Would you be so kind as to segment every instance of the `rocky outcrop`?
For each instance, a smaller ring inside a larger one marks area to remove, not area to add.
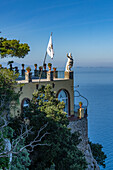
[[[90,146],[88,143],[87,148],[84,152],[85,157],[88,164],[88,166],[87,170],[100,170],[99,166],[98,166],[97,162],[93,157]]]
[[[78,131],[80,134],[81,141],[79,145],[78,144],[78,148],[82,151],[85,156],[86,160],[88,164],[88,166],[87,170],[100,170],[100,169],[96,161],[93,157],[90,146],[88,143],[88,128],[87,117],[73,121],[70,121],[69,126],[71,128],[71,132],[74,133],[76,131]]]

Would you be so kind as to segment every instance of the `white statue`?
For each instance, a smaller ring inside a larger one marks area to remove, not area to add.
[[[65,71],[67,72],[71,71],[71,69],[73,65],[73,59],[71,53],[69,53],[69,56],[67,53],[68,61],[67,62]]]

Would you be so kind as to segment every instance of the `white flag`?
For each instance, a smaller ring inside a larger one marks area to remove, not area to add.
[[[52,40],[52,36],[51,34],[47,48],[47,52],[48,54],[51,58],[52,60],[54,55]]]

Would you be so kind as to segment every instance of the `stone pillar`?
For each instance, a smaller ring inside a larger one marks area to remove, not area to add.
[[[53,81],[53,72],[49,70],[47,73],[47,80],[49,81]]]
[[[65,71],[65,79],[73,79],[73,71],[68,71],[70,72]]]
[[[58,71],[54,71],[53,74],[53,79],[58,78]]]
[[[25,76],[25,70],[23,69],[22,68],[21,73],[22,77]]]
[[[38,70],[34,70],[34,76],[37,77],[39,76],[39,71]]]
[[[47,72],[48,71],[44,70],[42,72],[42,79],[47,79]]]
[[[25,72],[25,80],[29,82],[27,83],[32,82],[32,73]]]

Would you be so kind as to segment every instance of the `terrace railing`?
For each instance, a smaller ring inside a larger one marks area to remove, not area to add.
[[[54,73],[53,71],[53,76],[55,79],[60,78],[64,78],[65,74],[64,76],[64,71],[55,71]],[[32,79],[39,79],[40,78],[40,74],[41,72],[38,70],[33,70],[35,71],[30,73],[32,73]],[[25,71],[21,70],[21,71],[18,78],[16,79],[19,80],[24,80],[25,78]],[[41,79],[47,79],[47,71],[43,71],[42,70]]]

